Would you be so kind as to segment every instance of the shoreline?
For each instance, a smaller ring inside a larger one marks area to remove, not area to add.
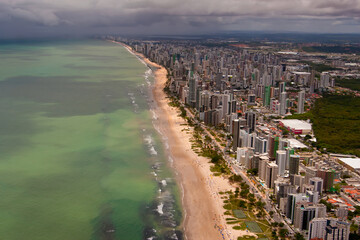
[[[226,215],[224,215],[223,202],[219,193],[221,191],[234,191],[235,187],[231,185],[227,179],[222,177],[215,177],[210,170],[211,164],[207,158],[199,156],[192,150],[191,146],[192,128],[187,125],[184,119],[180,118],[178,109],[169,105],[169,101],[166,94],[163,89],[167,81],[167,71],[164,67],[152,62],[144,56],[123,43],[112,41],[121,45],[136,56],[149,67],[155,68],[153,72],[155,77],[155,81],[150,90],[151,90],[156,107],[153,109],[158,117],[156,124],[160,132],[168,141],[169,147],[166,152],[173,161],[170,167],[174,170],[176,180],[181,190],[181,201],[183,212],[183,221],[180,227],[184,232],[184,239],[205,239],[210,240],[227,239],[236,240],[238,236],[247,235],[252,235],[250,232],[232,229],[232,225],[226,223]]]

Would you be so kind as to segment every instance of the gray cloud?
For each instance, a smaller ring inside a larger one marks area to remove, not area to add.
[[[295,30],[300,28],[312,32],[324,31],[337,32],[360,32],[360,0],[221,0],[184,0],[180,1],[176,0],[63,0],[59,1],[49,0],[0,0],[0,37],[24,36],[34,34],[50,35],[75,33],[82,34],[111,32],[112,31],[130,33],[186,33],[222,30]]]

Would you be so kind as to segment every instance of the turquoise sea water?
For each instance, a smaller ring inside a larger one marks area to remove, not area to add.
[[[12,44],[0,45],[0,239],[12,240],[27,239],[45,240],[146,239],[176,239],[174,234],[181,219],[176,187],[170,171],[166,168],[166,159],[160,137],[152,126],[152,116],[149,110],[148,81],[152,81],[149,69],[120,45],[98,40],[24,44]],[[181,234],[176,230],[177,237],[181,239]]]

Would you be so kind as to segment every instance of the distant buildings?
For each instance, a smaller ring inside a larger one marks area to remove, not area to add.
[[[269,189],[268,193],[275,195],[278,208],[298,230],[305,232],[309,231],[309,239],[336,240],[348,240],[349,224],[343,221],[347,218],[347,205],[338,200],[340,205],[335,212],[338,219],[327,218],[326,207],[318,202],[327,195],[334,192],[334,185],[340,177],[341,168],[326,159],[314,158],[311,154],[308,158],[295,150],[308,147],[295,138],[289,138],[271,123],[277,122],[292,134],[305,135],[313,133],[311,124],[305,121],[288,119],[283,119],[283,116],[305,112],[305,105],[316,98],[316,92],[330,91],[334,83],[333,73],[326,72],[318,73],[302,60],[325,62],[324,58],[318,58],[301,53],[268,52],[256,49],[252,51],[223,47],[210,48],[192,41],[164,41],[154,42],[129,41],[140,52],[150,59],[166,67],[169,72],[169,88],[172,94],[178,97],[181,103],[186,104],[192,108],[196,117],[206,125],[219,127],[230,133],[232,142],[231,151],[236,154],[236,161],[246,169],[258,169],[258,177],[250,179]],[[341,164],[351,170],[360,171],[360,165],[354,160],[340,160]],[[355,200],[360,199],[359,191],[344,187],[343,192]],[[346,67],[345,63],[337,59],[331,59],[332,63]]]
[[[342,221],[337,219],[325,218],[314,218],[310,223],[309,231],[308,236],[308,240],[322,239],[325,240],[347,240],[349,239],[350,229],[350,223]]]

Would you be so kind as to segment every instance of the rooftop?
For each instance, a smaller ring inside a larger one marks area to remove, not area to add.
[[[360,169],[360,158],[339,158],[340,161],[351,167],[355,169]]]
[[[305,121],[296,119],[283,119],[285,120],[280,120],[280,121],[285,127],[293,129],[310,130],[312,129],[312,125],[309,123]]]
[[[307,148],[307,146],[299,141],[295,139],[291,138],[293,139],[287,139],[289,142],[291,148]]]

